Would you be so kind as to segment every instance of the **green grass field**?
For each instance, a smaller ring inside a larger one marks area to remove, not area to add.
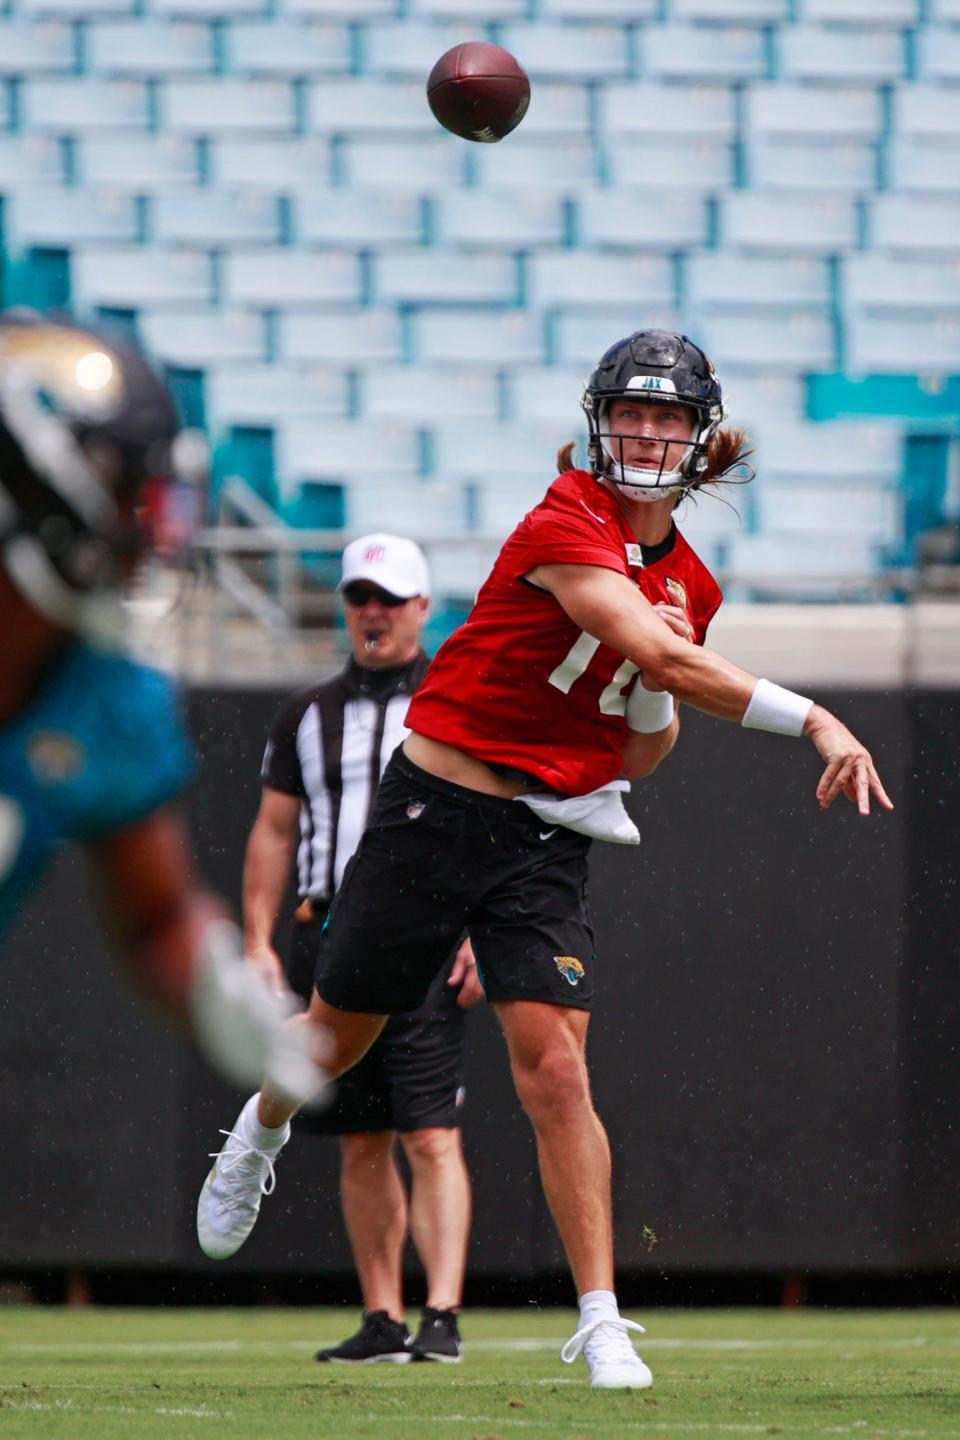
[[[653,1391],[590,1393],[583,1363],[563,1366],[557,1351],[573,1329],[574,1312],[545,1310],[467,1312],[463,1321],[468,1354],[461,1365],[318,1366],[311,1357],[316,1346],[340,1339],[357,1317],[354,1311],[49,1309],[11,1306],[0,1310],[0,1436],[92,1440],[230,1436],[242,1440],[441,1440],[521,1440],[525,1436],[669,1440],[783,1435],[795,1440],[826,1436],[920,1439],[960,1436],[960,1315],[949,1311],[652,1311],[641,1317],[649,1332],[640,1348],[655,1372]]]

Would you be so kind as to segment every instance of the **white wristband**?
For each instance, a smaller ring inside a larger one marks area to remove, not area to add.
[[[743,727],[763,730],[795,737],[801,737],[805,720],[815,701],[799,695],[765,679],[759,679],[741,721]]]
[[[625,718],[630,729],[638,733],[657,733],[668,727],[674,718],[675,709],[673,696],[669,692],[645,690],[639,677],[626,701]]]

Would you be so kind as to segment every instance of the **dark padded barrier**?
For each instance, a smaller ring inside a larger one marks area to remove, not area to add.
[[[960,713],[954,693],[822,695],[869,740],[899,808],[862,822],[847,805],[822,815],[814,800],[817,758],[786,739],[745,733],[687,711],[678,753],[630,799],[644,839],[641,849],[596,845],[591,864],[600,987],[590,1046],[597,1101],[613,1143],[619,1263],[623,1270],[877,1271],[958,1265],[955,1180],[960,1168],[957,1055],[960,814]],[[7,946],[0,1024],[2,1199],[0,1266],[159,1265],[220,1273],[195,1250],[192,1209],[207,1163],[241,1101],[135,1002],[110,965],[73,857],[58,868]],[[558,1268],[561,1254],[536,1180],[534,1144],[511,1087],[504,1047],[491,1014],[473,1018],[465,1133],[477,1199],[470,1272],[528,1276]],[[256,779],[265,731],[278,695],[218,690],[193,694],[189,714],[205,763],[189,802],[197,859],[212,885],[237,902],[243,846],[259,800]],[[302,1137],[283,1153],[277,1189],[252,1240],[228,1267],[237,1272],[341,1274],[351,1269],[336,1195],[337,1144]]]

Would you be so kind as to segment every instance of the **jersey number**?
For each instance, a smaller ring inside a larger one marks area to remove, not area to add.
[[[575,682],[585,673],[601,644],[600,640],[582,631],[566,656],[549,676],[549,683],[566,695]],[[611,715],[625,715],[626,699],[623,691],[640,667],[625,658],[619,666],[610,682],[604,689],[599,698],[600,713]]]

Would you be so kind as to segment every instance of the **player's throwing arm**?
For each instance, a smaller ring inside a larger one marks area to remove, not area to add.
[[[572,620],[587,633],[635,664],[650,687],[667,691],[679,700],[716,717],[739,722],[742,726],[811,740],[826,765],[815,794],[825,810],[841,792],[865,815],[869,814],[871,794],[888,811],[894,807],[881,782],[869,751],[834,714],[811,700],[756,677],[715,652],[688,643],[667,626],[643,594],[625,576],[595,565],[547,565],[538,567],[528,578],[551,592]]]

